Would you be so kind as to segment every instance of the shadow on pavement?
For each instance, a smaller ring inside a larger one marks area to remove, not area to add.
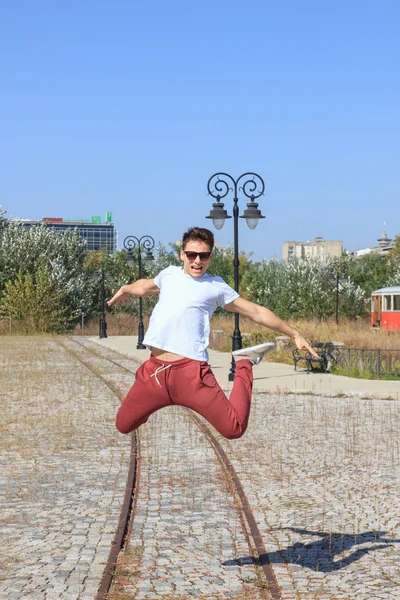
[[[222,566],[240,566],[248,564],[295,564],[316,571],[327,573],[337,571],[348,566],[361,558],[368,553],[376,550],[383,549],[400,542],[400,539],[383,538],[385,531],[372,531],[356,534],[349,534],[311,531],[292,527],[281,528],[281,530],[290,530],[299,534],[320,536],[318,540],[308,543],[297,542],[293,545],[279,551],[261,555],[259,560],[251,556],[241,557],[223,562]],[[351,554],[334,561],[335,556],[356,547],[367,543],[371,545],[356,548]]]

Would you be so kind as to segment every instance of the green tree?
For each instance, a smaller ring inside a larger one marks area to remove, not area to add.
[[[7,221],[4,226],[0,228],[0,298],[5,290],[5,284],[16,280],[19,273],[30,274],[34,281],[37,271],[43,267],[47,267],[52,282],[59,291],[63,293],[63,306],[77,319],[82,313],[89,314],[93,311],[93,292],[90,272],[85,271],[84,264],[87,253],[85,242],[76,231],[68,231],[61,234],[43,225],[24,227],[19,221]]]
[[[341,264],[342,272],[344,272],[354,285],[358,285],[364,292],[365,298],[368,303],[372,291],[386,286],[391,273],[391,266],[386,256],[382,256],[377,254],[369,254],[357,258],[347,256],[341,258]]]
[[[387,259],[389,264],[393,271],[394,269],[396,272],[400,265],[400,235],[396,235],[394,239],[393,246],[389,253],[388,252]],[[400,286],[400,281],[399,284]]]
[[[388,286],[400,286],[400,235],[396,235],[394,239],[393,247],[389,253],[387,257],[390,272],[387,283]]]
[[[400,235],[396,235],[394,239],[393,246],[388,256],[391,260],[399,261],[400,263]]]
[[[42,265],[37,271],[35,277],[29,273],[24,273],[21,269],[14,281],[5,282],[5,290],[0,302],[0,314],[11,317],[21,322],[24,330],[28,333],[46,333],[63,331],[72,317],[68,314],[68,310],[64,305],[65,292],[58,290],[56,286],[51,280],[50,270]]]
[[[246,277],[242,284],[246,289],[247,297],[251,300],[274,311],[279,316],[284,319],[295,318],[327,318],[335,313],[335,304],[336,288],[329,279],[329,274],[342,268],[338,261],[330,259],[322,260],[309,258],[287,261],[279,261],[275,259],[250,264],[246,273]],[[352,317],[364,312],[364,296],[361,287],[349,280],[340,290],[341,296],[341,312],[345,310],[351,312]]]

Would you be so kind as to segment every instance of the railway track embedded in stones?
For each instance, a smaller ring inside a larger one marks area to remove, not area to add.
[[[256,598],[268,600],[281,600],[282,595],[254,515],[238,476],[228,456],[206,421],[187,409],[188,417],[202,433],[211,446],[220,465],[225,483],[230,491],[251,556],[247,561],[253,563],[256,574],[253,584],[256,588]],[[113,541],[108,560],[95,600],[105,600],[113,597],[109,593],[117,567],[118,557],[123,549],[129,530],[132,526],[131,521],[135,519],[135,505],[140,474],[140,435],[133,433],[131,437],[131,451],[129,472],[124,501],[122,506],[117,530]],[[84,343],[74,338],[69,338],[60,344],[80,363],[112,390],[122,401],[125,395],[114,381],[118,378],[118,371],[134,376],[135,372],[132,368],[133,359],[123,356],[105,348],[93,347],[90,342]],[[103,366],[112,366],[113,372]],[[241,564],[239,559],[236,564]],[[103,375],[107,370],[107,376]]]

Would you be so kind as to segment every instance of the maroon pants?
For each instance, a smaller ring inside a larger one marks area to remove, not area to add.
[[[250,411],[253,376],[251,362],[247,360],[237,361],[234,383],[229,400],[218,384],[207,362],[201,362],[185,358],[180,360],[171,362],[161,361],[152,356],[143,363],[136,372],[136,379],[117,413],[116,426],[121,433],[128,433],[136,429],[146,421],[152,413],[167,406],[176,405],[188,407],[203,416],[226,438],[233,439],[241,437],[246,430]]]

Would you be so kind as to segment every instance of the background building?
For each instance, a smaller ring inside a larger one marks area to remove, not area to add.
[[[79,234],[87,243],[87,250],[106,250],[108,254],[114,252],[117,248],[117,233],[112,222],[112,212],[105,212],[105,222],[102,224],[100,216],[92,216],[90,220],[80,219],[69,220],[58,217],[45,217],[39,221],[19,219],[22,226],[45,225],[61,233],[69,230],[77,230]]]
[[[348,254],[357,258],[358,257],[363,256],[367,254],[374,254],[383,255],[388,254],[393,247],[394,243],[392,239],[388,238],[386,230],[384,230],[381,237],[377,239],[378,243],[378,246],[367,248],[360,249],[348,252]]]
[[[343,251],[343,246],[342,242],[337,240],[333,241],[325,240],[321,237],[316,237],[314,241],[310,242],[292,241],[287,241],[282,244],[282,256],[283,260],[288,260],[298,258],[313,257],[317,258],[330,257],[339,257]]]

